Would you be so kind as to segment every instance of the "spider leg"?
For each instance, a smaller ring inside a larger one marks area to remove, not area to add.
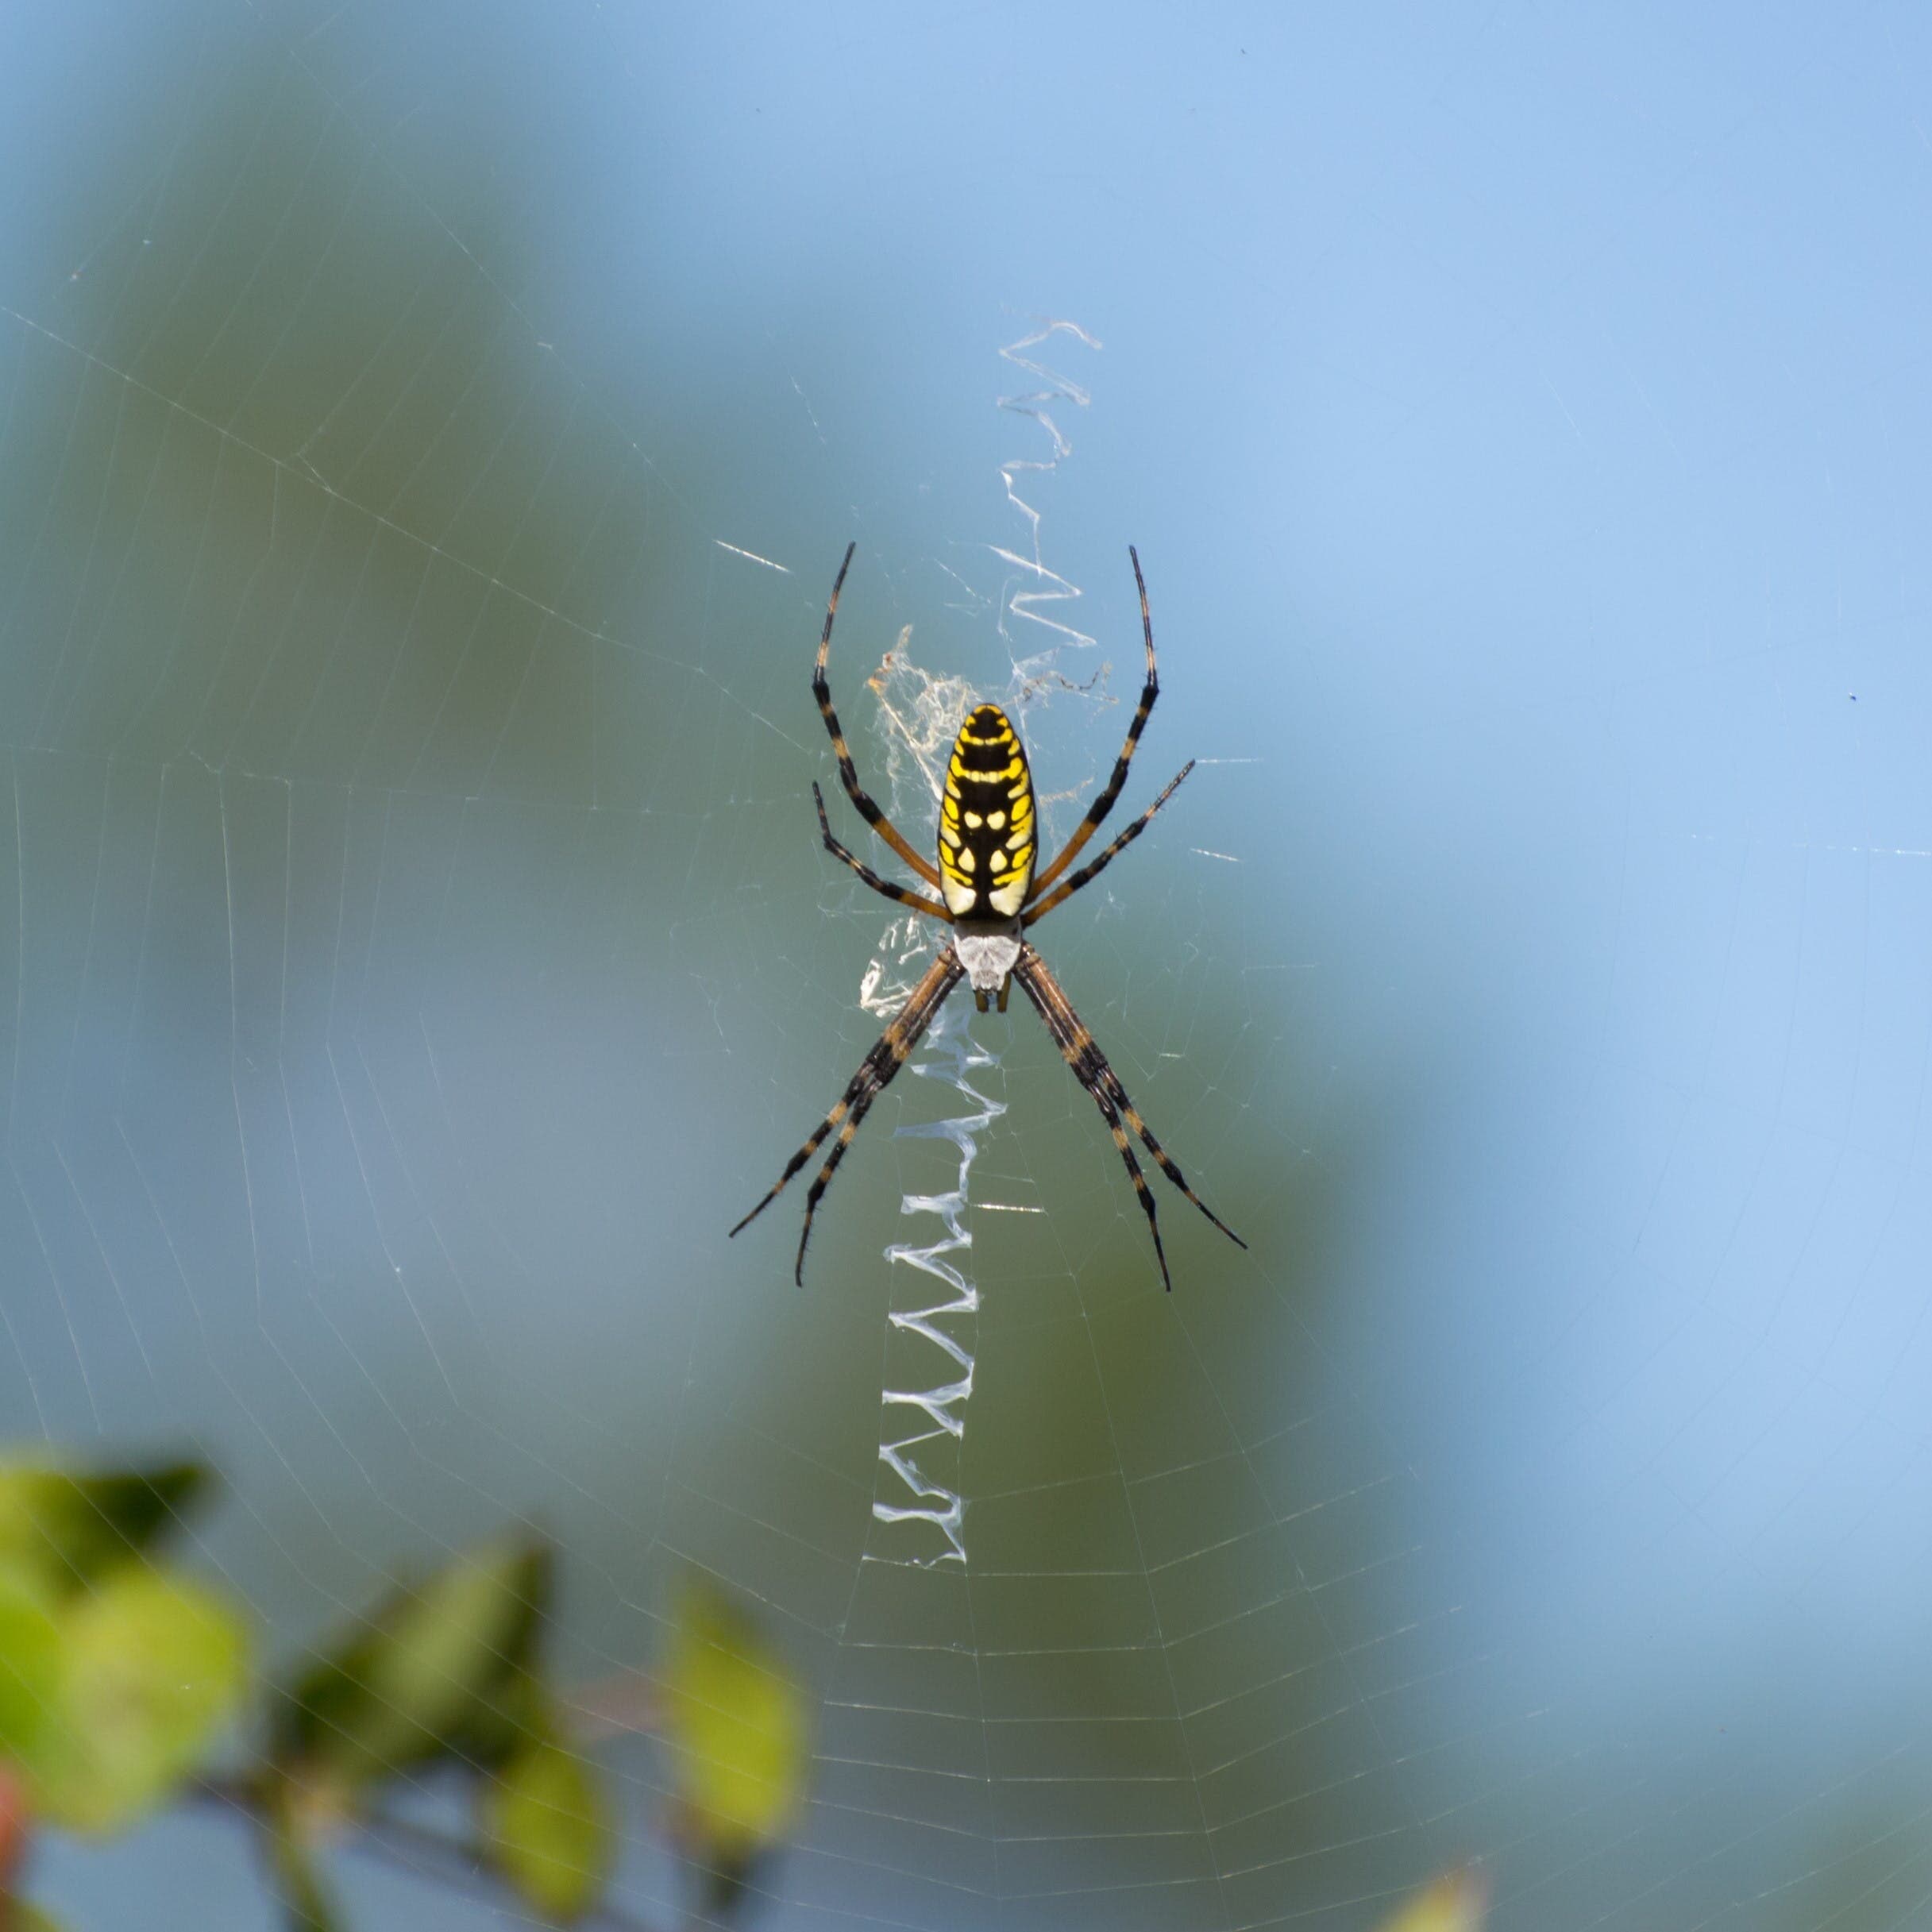
[[[795,1267],[795,1280],[802,1286],[803,1262],[814,1214],[833,1174],[873,1100],[893,1079],[964,972],[949,943],[939,954],[860,1065],[837,1103],[788,1163],[778,1180],[758,1204],[729,1232],[734,1237],[766,1207],[809,1160],[835,1128],[839,1130],[836,1143],[808,1190],[805,1218]]]
[[[842,784],[854,807],[886,843],[927,884],[937,889],[942,885],[937,869],[911,846],[862,787],[831,699],[827,675],[829,645],[839,596],[857,546],[849,544],[830,596],[816,662],[812,688],[834,746]]]
[[[885,879],[860,861],[831,834],[819,786],[815,781],[812,787],[825,848],[851,869],[864,883],[886,898],[911,908],[950,922],[951,916],[941,903]]]
[[[1023,917],[1022,927],[1030,927],[1097,876],[1118,853],[1135,840],[1193,769],[1196,761],[1191,760],[1135,822],[1124,829],[1095,860],[1088,863],[1058,887],[1046,899],[1031,908]]]
[[[1036,985],[1025,969],[1024,958],[1015,974],[1055,1040],[1076,1078],[1096,1101],[1128,1172],[1140,1205],[1147,1218],[1165,1290],[1170,1293],[1172,1285],[1159,1228],[1157,1206],[1128,1140],[1117,1109],[1105,1089],[1088,1076],[1078,1025],[1063,1001],[1055,1004]]]
[[[1122,1120],[1137,1135],[1165,1174],[1215,1226],[1245,1251],[1248,1244],[1205,1205],[1142,1119],[1105,1058],[1034,947],[1024,943],[1013,973],[1059,1043],[1074,1074],[1099,1105],[1125,1156],[1152,1223],[1153,1204],[1120,1128]]]
[[[1140,702],[1109,780],[1057,857],[1032,882],[1028,897],[1035,900],[1050,887],[1090,839],[1108,815],[1124,786],[1139,740],[1159,693],[1156,661],[1147,595],[1136,551],[1128,546],[1139,592],[1146,655],[1146,679]]]

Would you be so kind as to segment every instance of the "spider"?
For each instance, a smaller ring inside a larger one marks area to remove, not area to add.
[[[1147,596],[1136,551],[1128,547],[1139,593],[1146,655],[1146,683],[1110,778],[1057,857],[1037,875],[1035,803],[1026,754],[1013,727],[998,705],[981,704],[964,720],[951,754],[940,814],[937,869],[915,850],[862,787],[831,700],[827,670],[833,623],[856,544],[849,545],[832,588],[816,655],[812,689],[836,755],[841,782],[854,808],[902,860],[943,897],[939,900],[881,877],[833,835],[818,784],[812,786],[824,847],[883,897],[947,924],[952,933],[824,1119],[793,1155],[770,1190],[730,1232],[733,1237],[766,1208],[836,1128],[839,1137],[809,1189],[794,1275],[799,1285],[815,1212],[865,1116],[963,978],[983,1012],[993,993],[1003,1013],[1016,978],[1106,1122],[1147,1219],[1165,1288],[1172,1290],[1153,1196],[1127,1136],[1131,1128],[1168,1178],[1236,1246],[1248,1246],[1201,1201],[1142,1119],[1100,1048],[1024,933],[1094,878],[1139,835],[1194,767],[1191,759],[1146,810],[1096,858],[1062,881],[1062,875],[1105,819],[1121,791],[1159,688]]]

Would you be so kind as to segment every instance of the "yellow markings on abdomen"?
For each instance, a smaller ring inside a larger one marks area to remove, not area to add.
[[[1024,903],[1034,868],[1032,785],[1023,746],[1005,713],[994,705],[981,705],[969,715],[955,740],[948,763],[941,819],[939,860],[945,903],[957,919],[997,921],[1016,916]]]

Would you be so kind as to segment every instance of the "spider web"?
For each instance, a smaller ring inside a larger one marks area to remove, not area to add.
[[[938,1217],[937,1239],[889,1244],[885,1259],[940,1283],[938,1302],[915,1286],[907,1305],[893,1309],[888,1359],[910,1352],[928,1371],[902,1389],[890,1375],[881,1399],[887,1413],[879,1457],[891,1480],[873,1505],[875,1522],[920,1526],[916,1541],[896,1533],[867,1555],[918,1564],[966,1560],[959,1457],[975,1364],[969,1344],[976,1333],[980,1291],[962,1270],[974,1238],[965,1224],[970,1173],[983,1135],[1007,1109],[970,1079],[1000,1065],[999,1055],[971,1039],[963,1000],[942,1008],[910,1070],[916,1076],[945,1082],[964,1097],[966,1113],[900,1128],[900,1136],[948,1140],[960,1154],[956,1186],[938,1194],[908,1192],[900,1213]],[[992,555],[1018,573],[999,602],[1000,634],[1011,643],[1020,626],[1039,627],[1050,641],[1015,662],[1001,698],[1023,727],[1030,711],[1055,691],[1089,695],[1101,673],[1077,685],[1060,666],[1066,651],[1095,649],[1096,640],[1051,614],[1051,607],[1078,602],[1080,590],[1047,565],[1040,549],[1040,511],[1016,491],[1017,480],[1049,477],[1074,447],[1049,411],[1089,404],[1089,392],[1037,358],[1043,345],[1064,335],[1090,350],[1100,345],[1074,323],[1056,320],[1001,349],[1001,357],[1047,387],[1004,397],[999,407],[1032,420],[1048,439],[1044,456],[1012,458],[1000,466],[1008,502],[1026,523],[1028,552],[992,546]],[[878,701],[893,816],[916,824],[933,819],[958,723],[981,698],[962,678],[933,677],[912,661],[907,626],[868,684]],[[933,927],[913,915],[889,924],[859,989],[862,1007],[888,1020],[904,1006],[931,950]],[[1042,1213],[1038,1205],[987,1201],[981,1213]],[[1043,796],[1043,812],[1060,801]]]
[[[437,1556],[523,1521],[557,1537],[567,1587],[553,1648],[573,1682],[651,1667],[681,1571],[703,1571],[751,1606],[816,1699],[811,1803],[756,1900],[770,1926],[1366,1927],[1458,1856],[1488,1861],[1497,1925],[1890,1929],[1925,1921],[1928,1174],[1925,1100],[1932,1006],[1919,334],[1926,48],[1902,17],[1595,29],[1452,7],[1377,26],[947,17],[621,17],[210,6],[25,26],[0,268],[1,1417],[70,1454],[199,1450],[227,1482],[197,1550],[286,1656]],[[1128,537],[1147,561],[1166,684],[1123,816],[1196,753],[1203,766],[1130,856],[1043,929],[1054,966],[1154,1128],[1253,1251],[1239,1257],[1169,1194],[1170,1298],[1107,1134],[1032,1018],[953,1006],[843,1167],[792,1289],[792,1193],[735,1244],[724,1231],[848,1078],[920,944],[817,848],[808,785],[831,770],[807,684],[825,588],[856,534],[832,673],[853,743],[917,843],[927,755],[974,691],[1020,691],[1051,847],[1109,765],[1138,672]],[[108,1847],[50,1845],[35,1880],[79,1923],[266,1925],[245,1844],[190,1818]],[[965,1430],[915,1451],[937,1520],[896,1520],[879,1398],[942,1387],[905,1321],[922,1256],[972,1286]],[[660,1834],[669,1771],[643,1737],[610,1748],[630,1835],[619,1900],[656,1926],[689,1903]],[[489,1910],[348,1856],[353,1924],[480,1925]],[[1109,345],[1004,313],[1039,289]]]

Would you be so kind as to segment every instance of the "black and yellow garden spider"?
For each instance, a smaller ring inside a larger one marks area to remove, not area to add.
[[[954,744],[941,804],[937,868],[920,856],[862,788],[832,703],[826,668],[839,597],[857,546],[849,545],[832,588],[817,653],[812,689],[832,741],[845,792],[867,823],[943,899],[936,900],[882,878],[842,845],[831,831],[818,785],[812,786],[825,848],[884,897],[948,924],[953,933],[826,1116],[789,1161],[776,1184],[731,1232],[734,1237],[773,1201],[836,1128],[839,1138],[808,1190],[794,1278],[800,1286],[806,1247],[817,1206],[871,1104],[893,1078],[962,978],[970,985],[981,1012],[993,993],[1005,1012],[1011,980],[1016,978],[1107,1123],[1147,1218],[1166,1288],[1171,1290],[1154,1198],[1127,1136],[1130,1127],[1174,1186],[1239,1247],[1248,1245],[1205,1206],[1146,1125],[1101,1051],[1024,933],[1097,876],[1144,828],[1194,767],[1191,759],[1143,814],[1094,860],[1055,885],[1107,816],[1120,792],[1159,689],[1146,588],[1136,550],[1129,550],[1139,592],[1146,654],[1146,682],[1110,778],[1055,859],[1035,877],[1036,807],[1026,755],[1016,731],[999,706],[981,704],[968,715]]]

